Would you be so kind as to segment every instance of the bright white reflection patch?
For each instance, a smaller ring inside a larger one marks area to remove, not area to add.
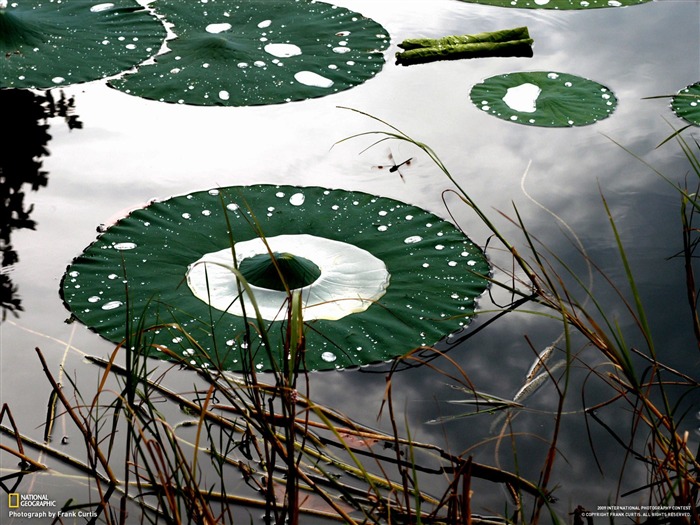
[[[321,272],[317,280],[301,289],[304,308],[303,316],[305,320],[323,319],[332,320],[340,319],[350,314],[364,311],[385,294],[390,278],[384,263],[369,252],[350,244],[311,235],[301,234],[297,235],[283,235],[267,238],[267,242],[273,252],[286,252],[309,260],[318,266]],[[231,248],[206,254],[188,267],[187,281],[193,295],[217,309],[238,316],[243,316],[241,301],[238,297],[237,279],[229,269],[233,264]],[[251,286],[262,317],[267,320],[286,319],[286,292]],[[268,254],[268,249],[260,238],[236,243],[235,247],[238,264],[245,259],[261,254]],[[245,307],[248,316],[255,316],[250,300],[246,298]]]
[[[214,23],[206,26],[206,31],[213,34],[217,34],[222,32],[227,31],[232,28],[232,25],[228,23]]]
[[[295,56],[303,54],[302,53],[301,49],[297,46],[293,44],[283,43],[270,43],[265,46],[264,50],[269,54],[279,58],[285,58]]]
[[[107,10],[112,8],[115,5],[112,3],[101,3],[103,4],[98,4],[91,7],[90,10],[92,12],[99,12]],[[0,5],[0,9],[4,6]]]
[[[328,88],[333,85],[333,81],[316,73],[309,71],[300,71],[295,74],[294,77],[299,83],[313,87]]]
[[[536,101],[542,90],[537,86],[531,83],[525,83],[515,87],[508,88],[506,95],[502,99],[512,110],[521,112],[532,113],[536,111]]]

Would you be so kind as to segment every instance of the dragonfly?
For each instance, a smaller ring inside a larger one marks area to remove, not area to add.
[[[406,167],[410,166],[413,159],[412,157],[405,160],[399,163],[397,163],[394,159],[393,155],[390,150],[388,153],[388,158],[391,164],[385,165],[378,165],[373,167],[376,169],[385,170],[385,169],[389,171],[389,173],[397,173],[405,184],[405,179],[403,174],[401,173],[400,168],[405,166]]]

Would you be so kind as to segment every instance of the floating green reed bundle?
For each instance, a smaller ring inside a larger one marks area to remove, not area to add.
[[[534,41],[530,36],[526,26],[516,28],[470,35],[454,35],[436,39],[425,38],[413,39],[406,39],[398,46],[405,50],[396,54],[396,65],[408,65],[426,63],[441,60],[452,60],[468,58],[497,57],[531,57],[533,54],[531,45]]]

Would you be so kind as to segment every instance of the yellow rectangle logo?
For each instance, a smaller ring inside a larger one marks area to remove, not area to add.
[[[9,493],[8,496],[8,504],[9,508],[19,508],[20,504],[20,497],[19,493]]]

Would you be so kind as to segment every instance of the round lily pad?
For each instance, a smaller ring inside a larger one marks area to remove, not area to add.
[[[347,9],[309,0],[247,0],[243,2],[159,0],[156,6],[157,12],[167,20],[176,36],[167,42],[169,51],[157,57],[155,63],[142,67],[135,73],[113,82],[113,87],[133,95],[166,102],[205,105],[241,106],[271,104],[323,96],[354,87],[374,76],[384,65],[383,50],[389,45],[389,35],[379,24]]]
[[[700,126],[700,81],[681,90],[677,95],[672,98],[671,107],[677,116],[693,124]]]
[[[461,0],[467,2],[504,7],[517,8],[542,9],[563,10],[574,10],[604,8],[612,8],[629,6],[641,4],[652,1],[650,0]]]
[[[580,77],[564,73],[539,71],[541,72],[520,72],[491,77],[474,86],[469,94],[473,103],[482,110],[502,119],[522,124],[552,127],[567,127],[588,125],[608,117],[614,110],[617,104],[617,99],[610,89],[596,82]]]
[[[311,187],[261,185],[223,188],[176,197],[139,209],[109,228],[69,266],[61,284],[62,297],[76,318],[109,340],[117,343],[126,337],[126,326],[159,327],[148,334],[153,338],[152,356],[165,357],[158,344],[186,357],[196,366],[216,365],[235,372],[244,369],[249,357],[258,370],[272,370],[281,358],[288,295],[269,274],[270,266],[281,267],[286,278],[296,273],[300,280],[306,335],[305,367],[311,370],[339,369],[389,360],[421,345],[430,345],[466,325],[474,314],[476,300],[486,288],[489,265],[482,251],[452,224],[424,210],[408,204],[363,193]],[[230,268],[234,266],[230,238],[234,241],[237,265],[249,282],[271,344],[270,352],[262,346],[258,334],[246,341],[246,321],[253,326],[256,313],[247,293],[239,294],[239,284]],[[256,221],[266,238],[264,243],[253,226]]]
[[[158,52],[166,34],[164,26],[134,0],[115,0],[109,3],[96,0],[50,0],[46,1],[20,0],[0,9],[0,51],[3,57],[0,61],[0,87],[31,88],[44,89],[94,80],[117,74],[133,67]]]

